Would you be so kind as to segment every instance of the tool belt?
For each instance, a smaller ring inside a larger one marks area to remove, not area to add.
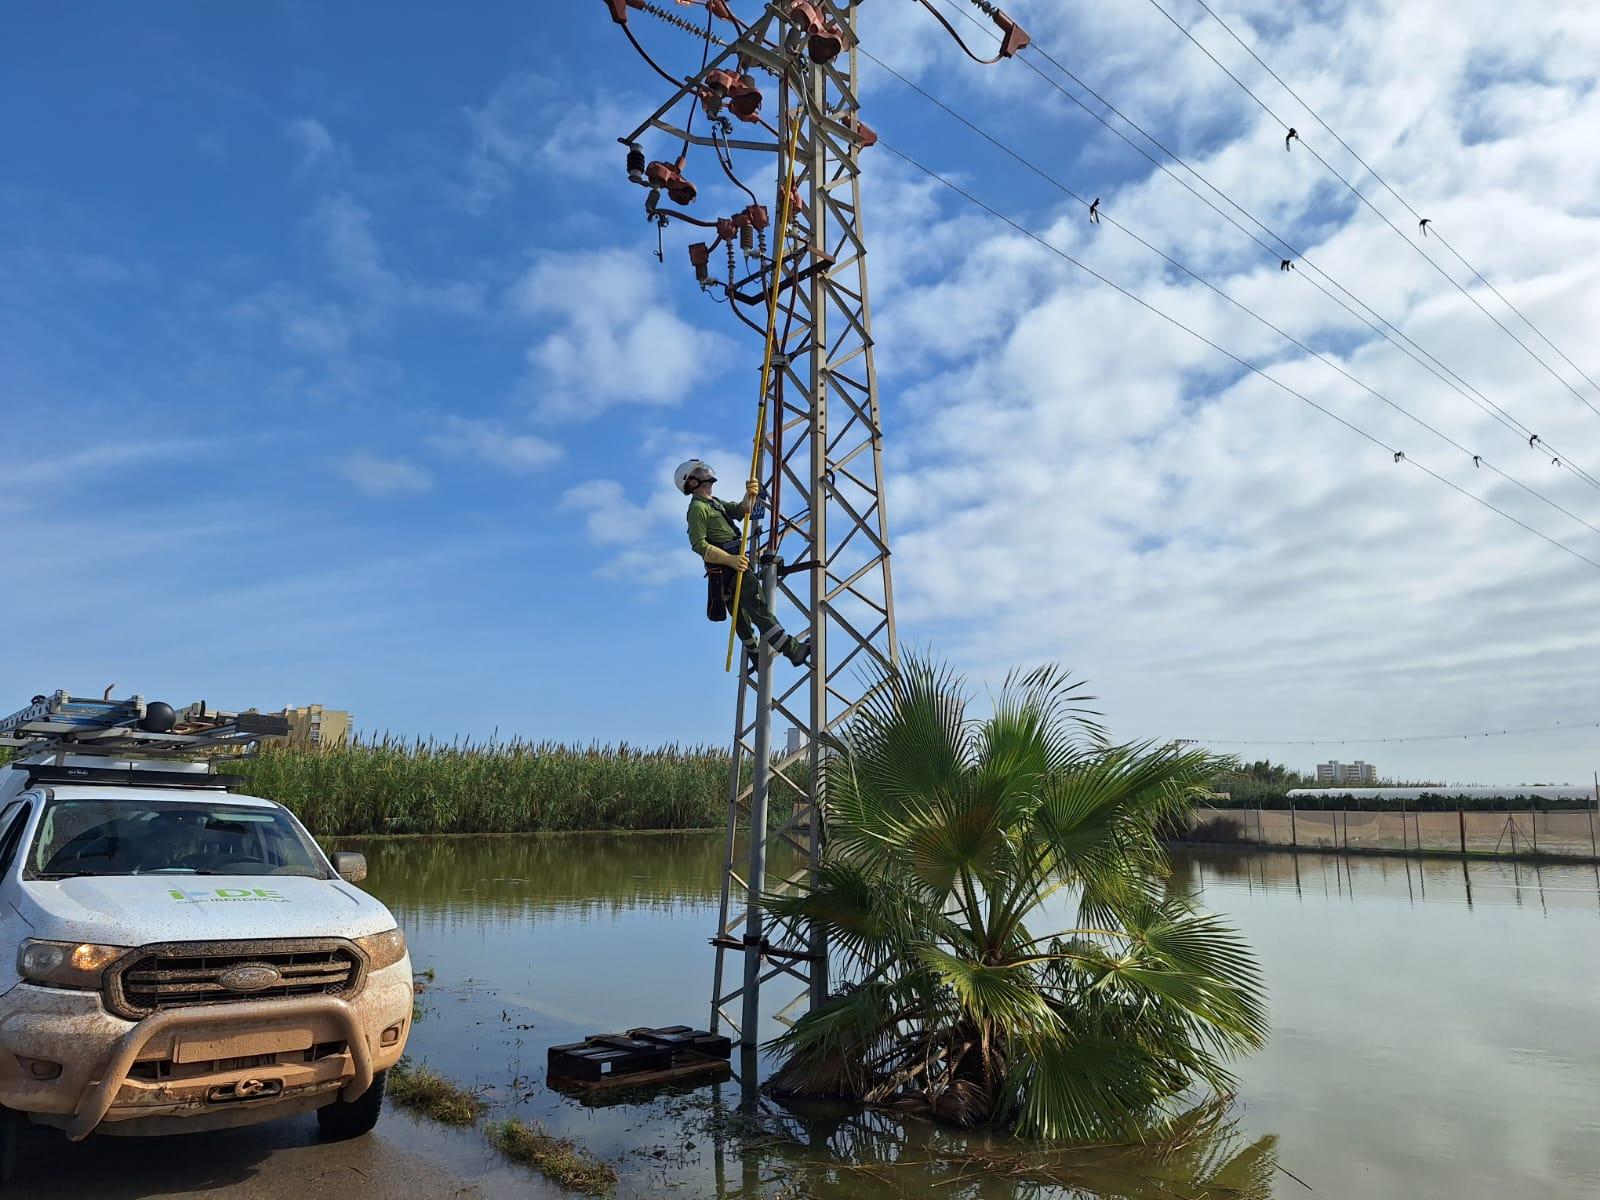
[[[707,583],[706,617],[710,622],[719,623],[728,619],[738,573],[728,568],[707,564],[705,572]],[[737,555],[740,551],[739,541],[735,540],[719,546],[724,552]]]

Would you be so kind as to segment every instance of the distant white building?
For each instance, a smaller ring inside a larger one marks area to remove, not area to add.
[[[1350,763],[1343,763],[1337,760],[1317,765],[1317,781],[1320,786],[1374,786],[1377,781],[1377,772],[1374,765],[1360,760]]]
[[[805,742],[804,731],[797,727],[791,727],[787,730],[785,746],[785,753],[789,755],[797,754],[804,748]]]

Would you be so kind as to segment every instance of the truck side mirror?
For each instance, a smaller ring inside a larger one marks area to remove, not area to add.
[[[331,856],[332,865],[340,878],[353,884],[358,884],[366,878],[368,871],[366,858],[363,853],[346,851],[336,851]]]

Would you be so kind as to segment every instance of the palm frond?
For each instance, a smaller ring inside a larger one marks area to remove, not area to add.
[[[1056,1014],[1038,989],[1031,972],[1021,966],[984,964],[950,954],[934,946],[924,946],[917,952],[921,964],[950,988],[964,1013],[977,1023],[988,1023],[1016,1033],[1034,1033],[1053,1028],[1057,1021]]]

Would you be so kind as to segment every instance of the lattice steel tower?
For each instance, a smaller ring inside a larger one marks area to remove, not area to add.
[[[607,0],[623,31],[631,7],[706,37],[707,62],[628,137],[630,178],[651,189],[646,211],[660,226],[684,218],[716,230],[715,241],[690,246],[690,259],[707,291],[724,294],[735,314],[762,335],[771,371],[763,370],[759,461],[770,524],[752,533],[751,562],[759,562],[776,610],[796,634],[809,626],[811,661],[798,671],[763,649],[759,666],[742,668],[734,723],[732,776],[712,1000],[712,1029],[728,1022],[748,1050],[755,1044],[762,991],[774,1016],[788,1022],[829,993],[827,946],[766,918],[750,901],[757,894],[801,887],[816,871],[824,837],[822,764],[837,731],[859,706],[873,667],[894,663],[896,642],[880,424],[860,195],[861,158],[876,138],[858,117],[855,9],[829,0],[773,3],[749,26],[738,26],[720,0],[709,0],[705,31],[646,0]],[[734,151],[770,154],[776,165],[776,198],[769,211],[757,203],[727,219],[691,218],[680,210],[696,196],[684,173],[687,160],[644,162],[645,139],[706,147],[722,161],[709,169],[733,178]],[[791,816],[766,832],[769,787],[798,797]],[[775,718],[799,730],[799,748],[774,751],[770,736]],[[712,279],[713,252],[726,242],[729,277]],[[735,244],[747,252],[747,271],[735,267]],[[681,209],[661,207],[660,192]]]

